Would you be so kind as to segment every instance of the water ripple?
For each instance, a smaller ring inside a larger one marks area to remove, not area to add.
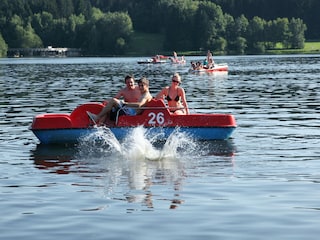
[[[318,200],[320,156],[319,146],[320,55],[282,56],[227,56],[214,58],[218,62],[228,62],[229,74],[192,74],[188,72],[189,66],[153,65],[139,65],[136,58],[90,58],[0,59],[0,130],[1,208],[0,231],[4,239],[55,239],[62,236],[67,239],[103,239],[108,238],[127,239],[130,234],[138,239],[162,238],[177,239],[271,239],[314,239],[319,235],[318,224],[319,205]],[[136,80],[145,75],[151,82],[150,90],[153,95],[169,83],[173,72],[180,72],[191,111],[204,112],[231,113],[235,115],[238,126],[231,139],[226,141],[196,142],[176,133],[170,144],[154,146],[144,134],[137,134],[126,143],[109,143],[112,138],[103,134],[100,142],[83,143],[76,146],[41,146],[28,128],[36,114],[65,112],[69,113],[80,104],[91,101],[101,101],[114,95],[123,85],[125,75],[134,74]],[[187,61],[201,60],[199,57],[187,57]]]

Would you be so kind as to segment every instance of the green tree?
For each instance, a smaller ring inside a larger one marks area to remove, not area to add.
[[[25,23],[23,21],[19,16],[15,15],[14,15],[10,21],[9,27],[10,29],[10,38],[8,39],[12,40],[7,44],[12,48],[29,48],[42,47],[42,41],[38,35],[37,35],[29,22]]]
[[[83,15],[87,18],[88,18],[90,14],[90,10],[92,9],[92,5],[91,5],[90,1],[84,0],[78,0],[74,1],[74,10],[75,10],[74,14],[79,15]]]
[[[303,22],[303,20],[294,18],[292,18],[289,23],[289,28],[290,34],[288,40],[287,39],[289,46],[290,44],[291,48],[299,49],[304,48],[305,39],[304,34],[304,33],[307,29],[306,25]]]
[[[248,19],[242,14],[241,16],[236,18],[235,23],[235,28],[234,26],[235,30],[234,28],[236,34],[234,34],[238,37],[242,37],[246,35],[244,34],[246,34],[249,23]]]
[[[53,46],[56,46],[63,47],[61,46],[70,47],[69,42],[67,31],[68,25],[67,19],[65,18],[57,18],[59,19],[54,19],[53,29],[52,33],[54,33],[54,38],[52,39],[51,40]]]
[[[265,32],[266,32],[265,35],[266,36],[265,41],[268,42],[267,46],[269,49],[275,47],[276,43],[281,42],[282,44],[286,40],[289,33],[289,28],[288,26],[289,22],[287,18],[278,18],[275,20],[269,21],[267,22]]]
[[[276,36],[276,39],[274,39],[278,42],[281,42],[284,46],[286,43],[286,39],[287,41],[289,34],[290,36],[289,26],[289,22],[288,18],[277,18],[274,23],[276,26],[275,32],[269,33]]]
[[[246,35],[247,37],[246,38],[248,42],[248,46],[251,51],[255,53],[264,53],[265,51],[265,28],[266,22],[265,20],[257,16],[253,18],[253,19],[249,21],[248,30]]]
[[[243,15],[242,15],[234,20],[232,16],[231,16],[227,14],[226,13],[225,18],[227,22],[226,33],[226,37],[228,44],[227,48],[229,53],[238,54],[244,54],[247,47],[247,41],[245,38],[247,30],[249,23],[248,19]]]
[[[244,54],[246,50],[247,46],[247,40],[245,38],[238,36],[240,37],[237,37],[235,42],[234,43],[234,47],[235,53],[240,54]]]
[[[85,24],[86,20],[84,15],[81,14],[77,16],[76,15],[72,15],[68,18],[67,25],[67,35],[69,35],[68,46],[71,46],[79,48],[81,47],[82,41],[81,30]]]
[[[45,12],[38,13],[33,15],[32,20],[32,26],[34,27],[35,31],[39,36],[42,39],[44,46],[55,45],[53,42],[55,38],[54,19],[52,14],[48,12],[44,11]]]
[[[104,13],[97,9],[93,9],[92,14],[89,20],[82,30],[82,31],[86,31],[86,35],[83,47],[93,54],[120,54],[127,50],[126,49],[130,40],[133,30],[133,25],[130,16],[126,13],[120,12],[108,13],[104,14]]]
[[[8,46],[3,38],[1,32],[0,35],[0,57],[4,57],[7,56]]]
[[[102,36],[102,51],[114,54],[121,54],[126,51],[126,47],[130,40],[130,38],[133,32],[133,25],[130,17],[127,13],[115,12],[113,13],[107,13],[104,17],[99,23],[100,28]]]
[[[145,1],[147,0],[134,0],[132,4],[131,8],[128,8],[128,12],[130,15],[134,24],[135,30],[137,31],[149,33],[158,33],[163,32],[164,28],[165,22],[168,18],[169,13],[167,11],[168,1],[151,0]]]
[[[165,3],[163,7],[166,14],[164,29],[165,29],[165,40],[164,47],[169,50],[188,50],[193,49],[194,45],[193,39],[194,35],[193,31],[194,25],[194,16],[197,9],[197,4],[190,0],[176,0],[171,2],[169,1]]]
[[[74,6],[72,0],[56,0],[60,15],[59,14],[59,18],[67,18],[74,13]]]
[[[197,45],[201,48],[208,49],[212,49],[215,51],[221,51],[220,47],[222,47],[221,43],[221,39],[220,37],[224,35],[227,24],[224,17],[221,7],[211,2],[204,1],[206,2],[199,2],[199,6],[195,18],[195,22],[196,22],[194,31],[196,36],[198,36]]]
[[[42,41],[40,37],[36,34],[30,23],[26,23],[28,24],[22,30],[18,25],[16,29],[17,36],[20,40],[21,44],[20,43],[20,47],[25,48],[32,48],[43,47]],[[19,36],[20,34],[20,38]]]

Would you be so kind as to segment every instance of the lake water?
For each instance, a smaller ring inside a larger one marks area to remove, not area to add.
[[[140,239],[246,239],[318,239],[319,234],[320,194],[319,104],[320,100],[320,55],[290,55],[284,56],[231,56],[214,58],[219,63],[229,63],[229,74],[193,74],[188,72],[189,65],[173,66],[169,64],[159,65],[138,65],[139,58],[80,58],[0,59],[0,173],[0,239],[48,240],[63,239]],[[42,113],[69,113],[77,106],[86,102],[103,100],[113,96],[124,84],[124,76],[131,73],[138,79],[145,75],[150,81],[153,96],[170,81],[170,76],[175,72],[181,73],[191,112],[210,112],[235,114],[238,126],[230,140],[197,143],[178,132],[163,146],[153,146],[139,127],[125,142],[119,143],[109,136],[102,136],[105,141],[98,144],[88,139],[73,147],[51,146],[42,146],[29,129],[33,116]],[[146,157],[151,151],[160,151],[163,157],[159,160],[151,160]],[[187,62],[203,58],[187,57]]]

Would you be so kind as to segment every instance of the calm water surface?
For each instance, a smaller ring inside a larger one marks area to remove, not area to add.
[[[199,75],[187,72],[189,65],[182,66],[160,65],[137,65],[138,58],[94,58],[0,59],[0,173],[0,239],[126,239],[317,239],[320,233],[319,226],[320,152],[319,147],[320,55],[295,55],[291,56],[259,56],[217,57],[216,62],[229,64],[229,74]],[[125,142],[119,143],[110,136],[101,135],[102,141],[98,143],[87,139],[74,147],[42,146],[29,129],[33,116],[42,113],[70,112],[80,104],[91,101],[101,101],[114,95],[123,85],[125,74],[134,74],[137,79],[144,75],[151,80],[151,92],[154,96],[159,89],[169,83],[170,75],[178,71],[182,76],[191,112],[233,113],[239,126],[230,140],[224,141],[197,143],[178,132],[164,145],[154,147],[141,128],[136,129]],[[151,153],[160,152],[163,157],[156,160],[146,157]],[[202,58],[187,58],[188,63]]]

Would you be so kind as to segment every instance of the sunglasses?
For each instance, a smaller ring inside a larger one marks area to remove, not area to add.
[[[172,80],[172,82],[179,83],[180,83],[180,82],[176,80]]]

